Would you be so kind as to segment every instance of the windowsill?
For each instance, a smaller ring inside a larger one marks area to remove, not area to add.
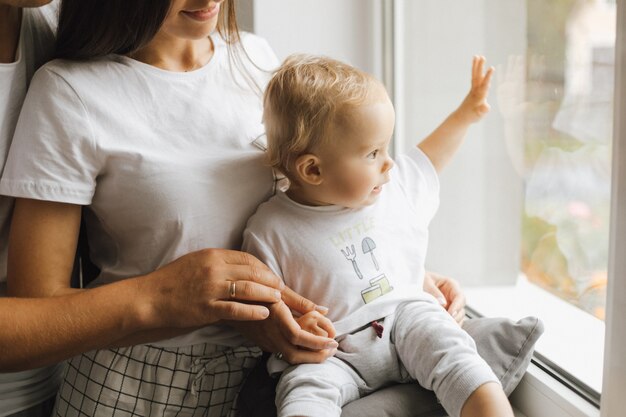
[[[604,322],[577,308],[534,285],[521,277],[515,285],[507,286],[465,288],[469,306],[481,315],[506,317],[516,320],[529,315],[537,316],[544,322],[545,332],[536,344],[535,351],[541,354],[597,392],[601,392],[604,340]],[[527,417],[556,417],[565,416],[570,417],[599,416],[599,410],[565,385],[532,363],[528,371],[511,397],[512,404]]]
[[[531,363],[525,375],[509,398],[516,412],[520,412],[526,417],[600,417],[600,410],[585,400],[577,394],[533,364]]]

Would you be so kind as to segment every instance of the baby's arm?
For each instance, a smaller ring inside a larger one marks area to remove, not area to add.
[[[484,73],[485,58],[481,56],[475,56],[472,65],[472,83],[470,91],[461,104],[446,120],[417,146],[429,157],[438,173],[448,163],[461,144],[468,128],[472,124],[480,120],[490,109],[487,99],[491,79],[494,71],[492,66]]]
[[[302,329],[317,336],[332,338],[334,338],[336,334],[334,327],[331,321],[323,315],[317,311],[311,311],[295,319]]]

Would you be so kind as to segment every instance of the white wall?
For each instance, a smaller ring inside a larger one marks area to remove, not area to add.
[[[502,117],[498,114],[496,93],[498,77],[496,73],[489,99],[492,109],[491,113],[478,124],[471,127],[463,145],[453,161],[441,174],[441,207],[430,228],[431,241],[428,257],[427,268],[455,277],[467,285],[512,282],[517,276],[520,252],[520,228],[522,197],[522,182],[514,170],[505,148]],[[497,0],[422,0],[404,2],[405,27],[407,43],[404,48],[405,72],[405,148],[411,147],[428,134],[458,105],[469,90],[472,55],[486,55],[488,65],[506,64],[508,55],[525,53],[525,13],[524,0],[501,2]],[[503,39],[494,33],[509,33],[509,38]]]
[[[381,0],[253,0],[254,32],[266,38],[281,60],[291,53],[301,52],[327,55],[347,62],[365,71],[379,75],[378,32],[380,15],[376,12]]]

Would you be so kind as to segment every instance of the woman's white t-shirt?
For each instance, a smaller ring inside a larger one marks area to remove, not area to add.
[[[43,7],[23,9],[19,40],[15,61],[11,63],[0,63],[0,173],[2,172],[11,142],[20,110],[30,81],[36,69],[48,60],[52,54],[57,20],[58,1]],[[13,373],[0,373],[0,417],[11,415],[38,404],[54,395],[60,380],[62,366],[51,366],[38,369]],[[0,196],[0,297],[4,296],[7,273],[7,259],[8,237],[13,201],[10,197]]]
[[[262,96],[247,83],[246,71],[262,89],[278,64],[276,56],[264,40],[251,34],[242,34],[242,43],[253,64],[243,56],[239,64],[230,58],[227,46],[219,36],[214,37],[215,55],[205,67],[186,73],[165,71],[123,56],[114,55],[88,62],[52,61],[41,68],[34,76],[20,117],[0,187],[0,193],[12,196],[76,204],[87,206],[85,217],[92,260],[102,271],[93,285],[100,285],[151,272],[185,254],[204,248],[240,249],[244,226],[259,204],[273,194],[274,180],[272,172],[264,163],[264,152],[253,142],[265,132],[262,123]],[[210,326],[187,335],[155,344],[163,346],[182,346],[205,342],[234,346],[243,341],[234,331],[218,326]]]

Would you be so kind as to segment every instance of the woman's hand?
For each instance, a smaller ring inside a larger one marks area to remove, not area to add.
[[[252,255],[243,252],[221,249],[207,249],[191,253],[178,259],[150,274],[138,279],[139,284],[152,294],[148,315],[153,314],[160,327],[188,328],[207,325],[223,320],[256,321],[266,319],[271,313],[266,304],[275,304],[281,300],[281,291],[284,285],[279,277],[272,273],[270,269]]]
[[[321,363],[336,352],[337,342],[332,339],[334,332],[332,325],[327,329],[332,331],[326,336],[316,335],[302,329],[294,317],[291,310],[304,314],[315,311],[322,317],[327,312],[326,308],[317,305],[285,286],[282,295],[282,300],[269,306],[270,314],[268,319],[258,322],[230,322],[231,325],[267,352],[280,353],[283,359],[292,364],[307,363]]]
[[[454,279],[431,272],[426,272],[424,283],[424,290],[435,297],[440,303],[461,326],[465,318],[465,309],[466,299],[458,282]]]

